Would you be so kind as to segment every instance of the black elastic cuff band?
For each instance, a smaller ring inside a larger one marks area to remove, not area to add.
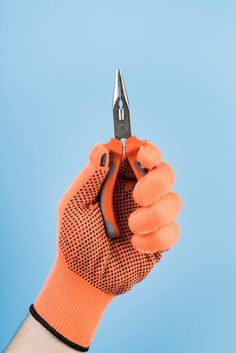
[[[69,340],[65,337],[59,333],[44,320],[37,312],[32,304],[29,309],[30,312],[33,317],[49,331],[60,340],[64,343],[73,348],[79,351],[83,352],[87,352],[89,349],[89,347],[84,347],[74,343]]]

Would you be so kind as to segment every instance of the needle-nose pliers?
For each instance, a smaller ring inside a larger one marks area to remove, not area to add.
[[[105,145],[109,151],[110,157],[109,170],[101,189],[100,196],[100,206],[103,217],[105,228],[107,233],[110,238],[114,238],[120,235],[119,228],[116,221],[113,205],[113,193],[116,180],[123,157],[127,158],[130,165],[137,179],[138,180],[146,174],[146,170],[141,167],[136,158],[139,148],[143,142],[139,140],[134,136],[131,135],[130,114],[128,98],[123,78],[119,68],[116,72],[113,101],[114,134],[116,138],[111,138],[109,142]]]

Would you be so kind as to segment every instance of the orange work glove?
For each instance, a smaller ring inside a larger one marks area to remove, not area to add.
[[[70,346],[81,351],[87,351],[101,317],[106,307],[113,297],[126,292],[131,289],[133,285],[144,279],[155,264],[160,260],[162,252],[170,248],[176,241],[179,232],[175,219],[180,209],[180,198],[171,191],[174,181],[173,171],[168,164],[161,162],[161,156],[159,151],[154,145],[144,142],[138,151],[137,158],[142,167],[148,169],[147,174],[137,182],[130,167],[126,160],[122,161],[114,192],[114,208],[121,235],[114,239],[109,238],[105,231],[99,204],[99,191],[109,168],[109,153],[104,145],[98,144],[91,151],[88,164],[73,182],[60,201],[58,209],[58,247],[57,258],[46,282],[34,305],[30,306],[30,311],[34,318],[38,321],[57,337]]]

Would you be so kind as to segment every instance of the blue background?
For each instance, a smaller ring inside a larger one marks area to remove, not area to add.
[[[181,235],[176,247],[168,253],[147,279],[126,295],[116,298],[106,311],[91,347],[90,352],[142,352],[146,351],[168,353],[232,353],[236,351],[235,319],[236,282],[235,277],[235,199],[236,145],[235,139],[236,49],[236,1],[98,1],[0,1],[0,57],[1,185],[0,220],[1,242],[0,248],[1,282],[0,350],[5,346],[27,313],[28,305],[34,301],[53,262],[55,254],[56,210],[58,200],[71,181],[86,162],[90,147],[97,142],[106,142],[113,133],[111,102],[115,70],[119,66],[124,75],[131,106],[133,132],[140,138],[147,138],[160,147],[164,159],[174,167],[176,174],[175,190],[182,196],[183,208],[180,217]]]

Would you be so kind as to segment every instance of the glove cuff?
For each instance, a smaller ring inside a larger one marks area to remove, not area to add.
[[[95,333],[98,324],[106,307],[113,297],[101,291],[70,270],[68,268],[63,258],[59,255],[48,277],[44,286],[34,304],[30,308],[30,312],[34,318],[38,321],[53,334],[62,341],[71,347],[84,352],[88,350],[92,339]]]

